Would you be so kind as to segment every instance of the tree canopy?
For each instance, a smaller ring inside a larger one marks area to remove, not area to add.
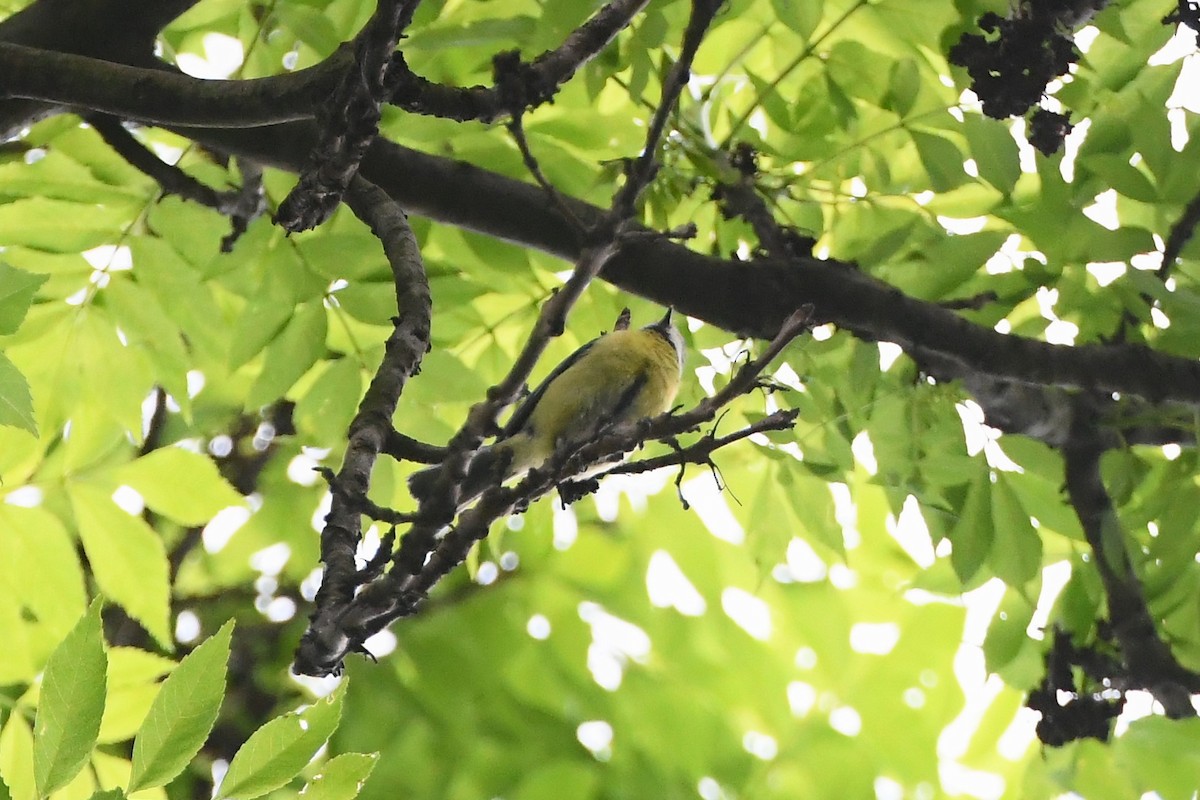
[[[202,0],[37,0],[7,5],[0,30],[0,510],[0,800],[42,798],[677,798],[1194,797],[1200,782],[1200,499],[1195,450],[1200,402],[1200,192],[1195,4],[1186,0]],[[687,351],[677,409],[659,418],[598,427],[525,476],[460,503],[461,476],[529,386],[599,333],[658,320],[667,305],[680,315]],[[406,479],[427,464],[442,465],[433,491],[415,502]]]

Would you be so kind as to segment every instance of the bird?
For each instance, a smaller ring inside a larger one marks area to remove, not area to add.
[[[472,460],[459,490],[460,507],[482,494],[489,487],[524,474],[544,464],[556,451],[571,443],[582,444],[605,428],[622,423],[636,421],[669,411],[679,390],[684,360],[684,343],[673,321],[673,310],[669,308],[663,319],[639,329],[619,329],[604,334],[583,345],[555,367],[534,391],[519,405],[492,446],[481,448]],[[409,479],[410,491],[415,499],[422,502],[431,492],[443,468],[436,466],[416,472]]]

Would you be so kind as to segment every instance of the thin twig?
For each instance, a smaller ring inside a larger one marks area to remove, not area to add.
[[[560,192],[551,184],[542,171],[538,162],[531,150],[525,134],[523,123],[523,112],[515,111],[507,126],[516,144],[526,166],[538,184],[542,187],[549,199],[564,217],[581,236],[587,231],[587,227],[579,219],[564,199]]]
[[[401,53],[395,55],[387,77],[392,93],[390,102],[410,112],[460,121],[473,120],[489,122],[550,102],[560,86],[567,82],[580,68],[602,52],[646,5],[649,0],[613,0],[570,34],[558,48],[543,53],[528,64],[512,64],[509,74],[519,76],[518,85],[458,88],[434,83],[412,72]],[[520,100],[514,104],[514,96]]]
[[[870,5],[870,0],[858,0],[850,6],[819,35],[813,39],[761,90],[756,89],[754,100],[749,106],[732,124],[726,138],[721,144],[720,149],[724,150],[728,149],[734,138],[747,123],[769,94],[776,91],[781,83],[805,61],[812,56],[826,39],[835,32],[857,11]]]
[[[89,116],[88,121],[106,143],[128,163],[158,183],[165,195],[176,195],[216,210],[223,214],[231,213],[236,203],[238,191],[219,191],[204,184],[177,167],[163,161],[152,151],[144,145],[117,118],[106,115],[96,114]]]
[[[1198,225],[1200,225],[1200,192],[1188,204],[1180,217],[1171,228],[1166,240],[1163,253],[1163,260],[1156,273],[1160,279],[1165,281],[1169,276],[1183,249],[1192,238]]]
[[[90,124],[113,150],[131,165],[156,181],[165,195],[174,194],[213,209],[231,218],[232,231],[221,240],[221,252],[229,252],[254,219],[258,218],[266,209],[262,184],[262,170],[257,164],[247,159],[237,159],[243,179],[241,189],[226,191],[218,191],[200,182],[179,168],[163,161],[139,141],[117,118],[102,114],[93,114],[88,117]]]
[[[417,463],[430,464],[439,463],[445,459],[448,452],[446,448],[428,444],[394,430],[387,433],[382,452],[397,460],[409,460]]]
[[[624,463],[604,472],[600,477],[615,474],[639,474],[670,466],[680,466],[688,464],[711,464],[710,455],[717,450],[758,433],[791,429],[800,411],[793,409],[776,411],[738,430],[720,437],[713,435],[704,436],[691,445],[657,457]]]
[[[669,116],[674,112],[680,95],[690,79],[691,64],[707,31],[724,0],[692,0],[692,8],[681,46],[680,56],[669,72],[662,89],[662,96],[649,125],[643,150],[639,156],[628,168],[625,183],[614,199],[612,209],[619,220],[632,217],[637,198],[653,178],[657,167],[657,153]]]
[[[229,213],[232,229],[221,241],[221,252],[231,252],[238,239],[246,232],[250,223],[266,212],[266,204],[262,169],[256,162],[239,157],[235,162],[242,177],[241,188],[235,193]]]

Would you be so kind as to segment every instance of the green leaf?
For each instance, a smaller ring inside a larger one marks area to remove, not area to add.
[[[979,470],[969,489],[960,515],[950,533],[952,547],[951,562],[960,579],[965,582],[970,580],[980,568],[992,546],[991,481],[989,468],[984,464]]]
[[[840,558],[845,558],[845,542],[842,530],[836,519],[834,502],[826,483],[813,477],[789,459],[779,468],[778,487],[800,524],[800,533],[810,542],[818,542],[828,548],[830,553]]]
[[[55,643],[72,629],[87,605],[83,574],[76,551],[76,545],[57,516],[43,508],[25,508],[0,502],[0,539],[4,556],[0,568],[0,576],[8,575],[7,590],[22,607],[53,635]]]
[[[369,324],[384,326],[390,324],[390,320],[396,316],[397,306],[394,284],[390,281],[357,281],[336,292],[335,298],[338,304],[354,318]]]
[[[451,23],[426,26],[406,38],[406,45],[416,52],[429,52],[481,46],[491,46],[501,43],[507,44],[516,41],[525,41],[532,36],[537,26],[534,18],[522,16],[508,19],[486,19],[464,25]]]
[[[1130,164],[1127,156],[1106,153],[1093,155],[1079,159],[1079,166],[1089,170],[1102,178],[1105,184],[1124,196],[1147,203],[1156,203],[1159,199],[1159,191],[1143,171]]]
[[[346,753],[329,760],[308,783],[303,791],[303,800],[350,800],[357,797],[363,785],[377,762],[378,754]]]
[[[264,367],[251,388],[244,405],[248,408],[258,408],[282,396],[317,360],[324,353],[327,328],[326,312],[320,302],[302,305],[281,333],[266,349]]]
[[[21,800],[34,797],[35,791],[33,752],[33,736],[25,715],[20,713],[9,714],[0,735],[0,766],[3,772],[4,780],[9,786],[14,797]]]
[[[998,672],[1015,658],[1023,646],[1030,642],[1027,629],[1034,612],[1034,606],[1017,591],[1009,589],[1005,593],[1002,601],[991,621],[983,645],[983,650],[987,672]]]
[[[33,403],[29,385],[26,379],[13,363],[0,352],[0,424],[19,428],[35,436],[39,435],[34,414]]]
[[[921,84],[921,77],[919,69],[915,60],[910,58],[899,59],[894,63],[890,72],[888,87],[882,101],[882,107],[894,110],[902,117],[909,114],[920,92]]]
[[[0,659],[0,685],[32,682],[38,671],[33,662],[29,640],[28,621],[24,618],[26,614],[18,598],[7,592],[0,591],[0,640],[10,643],[8,655],[4,659]]]
[[[211,284],[201,281],[189,262],[165,240],[147,237],[136,237],[129,242],[134,264],[138,266],[145,264],[151,268],[137,270],[137,284],[146,289],[185,338],[191,352],[215,359],[228,355],[231,330],[227,316],[217,304]]]
[[[524,778],[518,786],[512,796],[515,800],[557,800],[561,798],[584,800],[595,796],[601,782],[595,765],[576,761],[568,761],[564,760],[540,766]]]
[[[178,323],[171,318],[148,289],[132,281],[114,277],[101,295],[111,310],[114,320],[125,335],[131,348],[137,348],[146,352],[155,369],[156,379],[174,398],[182,408],[188,408],[189,398],[186,374],[190,365],[187,349],[181,337]]]
[[[164,682],[134,741],[132,767],[128,788],[130,792],[165,784],[178,775],[202,747],[216,720],[223,699],[233,624],[231,619],[215,634],[184,658]]]
[[[118,787],[113,789],[98,791],[91,796],[88,800],[125,800],[126,794]]]
[[[355,412],[362,390],[362,370],[355,359],[343,358],[328,364],[304,396],[297,402],[294,416],[298,425],[304,426],[317,434],[318,442],[331,443],[345,437],[347,428]]]
[[[130,515],[116,506],[107,492],[90,485],[75,482],[68,484],[68,490],[78,525],[80,537],[99,587],[109,599],[119,604],[150,633],[161,646],[170,650],[172,641],[169,625],[169,571],[164,545],[158,534],[142,519]]]
[[[929,177],[932,189],[937,192],[945,192],[961,185],[968,179],[963,168],[964,159],[958,147],[946,138],[936,135],[914,130],[910,132],[919,154],[923,166]]]
[[[405,400],[432,405],[455,402],[471,402],[477,400],[488,386],[476,371],[468,368],[463,362],[442,347],[429,352],[422,361],[419,379],[411,381],[405,388]]]
[[[101,745],[130,741],[146,717],[161,687],[161,679],[175,668],[176,664],[173,660],[135,647],[113,646],[108,649],[109,668],[108,694],[98,740]],[[124,774],[120,781],[127,782]]]
[[[770,4],[779,18],[779,22],[784,23],[803,38],[808,38],[816,28],[817,23],[821,21],[822,3],[805,0],[770,0]]]
[[[235,755],[216,795],[216,800],[231,798],[250,800],[287,784],[304,768],[337,727],[341,714],[343,699],[348,682],[344,681],[335,691],[302,712],[294,712],[272,720],[256,730]]]
[[[246,363],[277,337],[293,316],[294,308],[292,304],[281,299],[274,293],[260,292],[253,297],[236,321],[230,341],[228,363],[229,369],[236,369]]]
[[[1194,796],[1196,786],[1200,784],[1200,719],[1173,720],[1152,716],[1134,721],[1115,746],[1117,758],[1124,768],[1138,776],[1143,788],[1156,791],[1165,800],[1188,800]]]
[[[140,438],[142,431],[142,404],[154,386],[154,379],[147,361],[142,354],[126,346],[116,322],[98,311],[82,315],[74,329],[73,346],[68,352],[64,367],[75,372],[68,378],[77,394],[73,399],[76,404],[103,410],[131,434]]]
[[[316,9],[297,4],[283,3],[274,7],[275,12],[283,23],[298,37],[321,55],[327,55],[335,50],[341,42],[332,22],[323,14]]]
[[[981,177],[1005,194],[1011,193],[1021,175],[1018,147],[1006,123],[977,115],[967,115],[964,120],[964,128],[971,151]]]
[[[74,253],[89,249],[118,239],[123,225],[127,224],[132,210],[117,206],[77,203],[32,196],[0,205],[0,245],[25,245],[36,249],[60,253]]]
[[[992,519],[994,538],[988,557],[988,562],[995,574],[1011,586],[1019,587],[1038,576],[1042,565],[1042,541],[1030,518],[1004,474],[999,472],[992,493]]]
[[[37,291],[48,279],[48,275],[31,273],[0,262],[0,335],[9,335],[17,330],[25,316]]]
[[[216,466],[208,456],[178,447],[166,447],[152,451],[120,468],[115,474],[117,478],[139,492],[151,508],[183,525],[202,525],[226,507],[243,505],[244,500],[220,474]]]
[[[313,270],[331,280],[341,278],[349,280],[360,280],[373,279],[377,281],[389,278],[391,273],[385,257],[380,249],[378,239],[366,232],[330,232],[320,236],[312,236],[297,240],[296,245],[306,264]]]
[[[34,730],[33,752],[35,779],[38,796],[44,797],[69,783],[82,769],[95,745],[105,704],[107,658],[104,649],[101,620],[101,601],[96,600],[74,628],[52,654],[45,667]]]

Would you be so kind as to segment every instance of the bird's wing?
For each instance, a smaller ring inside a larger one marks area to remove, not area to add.
[[[580,347],[560,363],[522,403],[507,422],[499,438],[502,440],[515,434],[521,430],[531,415],[550,384],[564,372],[577,362],[594,344],[597,340],[593,339]]]
[[[645,371],[641,371],[619,396],[613,409],[607,416],[606,422],[615,422],[624,420],[626,414],[647,382],[648,377]]]

